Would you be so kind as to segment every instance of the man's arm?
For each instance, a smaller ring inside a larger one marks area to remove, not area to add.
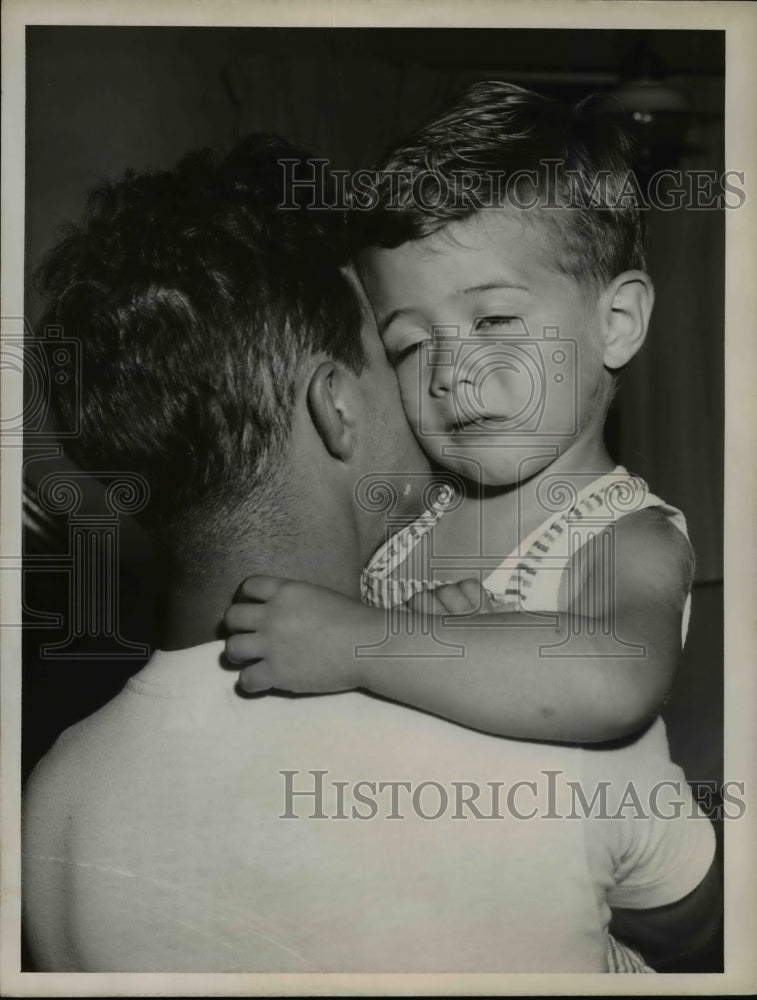
[[[714,971],[700,968],[702,957],[711,953],[717,945],[722,933],[722,891],[721,878],[717,863],[713,862],[703,881],[685,897],[668,905],[650,909],[637,909],[621,908],[613,909],[609,932],[637,948],[657,972]]]

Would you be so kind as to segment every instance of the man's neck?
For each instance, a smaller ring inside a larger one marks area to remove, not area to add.
[[[307,532],[293,530],[287,539],[271,545],[271,539],[249,539],[242,553],[237,552],[232,556],[214,558],[212,568],[194,570],[191,565],[184,565],[174,574],[161,615],[162,628],[159,646],[165,650],[182,649],[224,638],[223,617],[243,580],[252,575],[268,575],[295,579],[333,589],[352,597],[359,598],[359,578],[364,560],[358,544],[351,544],[349,525],[336,518],[337,524],[309,525]]]

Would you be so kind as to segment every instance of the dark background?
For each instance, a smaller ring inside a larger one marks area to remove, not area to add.
[[[724,40],[723,32],[499,29],[269,29],[53,27],[27,28],[26,316],[34,324],[40,311],[31,275],[65,219],[79,219],[87,189],[101,179],[118,177],[125,168],[167,168],[189,149],[206,145],[228,148],[248,130],[275,130],[331,158],[336,167],[359,167],[441,105],[462,86],[477,79],[508,79],[567,101],[614,88],[640,40],[658,59],[667,84],[682,93],[691,110],[687,139],[672,165],[723,172]],[[722,782],[722,532],[724,225],[723,211],[649,211],[648,265],[658,292],[648,342],[628,371],[607,432],[617,459],[650,482],[651,490],[685,511],[698,560],[691,629],[676,687],[665,712],[673,756],[692,780]],[[65,520],[27,521],[25,593],[26,628],[23,700],[23,777],[64,728],[110,699],[147,656],[121,659],[103,654],[97,637],[75,636],[67,656],[53,660],[40,652],[41,644],[64,640],[71,629],[70,579],[53,554],[66,555],[70,542]],[[148,539],[129,517],[120,519],[119,632],[123,640],[151,645],[153,611],[160,584]],[[25,470],[30,496],[45,474],[69,467],[43,433],[27,438]],[[84,487],[89,511],[102,510],[102,489],[90,480]],[[59,627],[40,621],[40,612],[61,614]]]

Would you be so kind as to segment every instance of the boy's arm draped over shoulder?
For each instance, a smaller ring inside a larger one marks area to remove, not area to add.
[[[542,626],[532,614],[502,613],[425,617],[403,610],[377,611],[320,588],[272,578],[250,578],[239,592],[244,600],[228,610],[226,622],[233,634],[227,644],[227,656],[235,664],[258,660],[242,673],[242,685],[258,692],[272,687],[301,692],[321,692],[360,687],[486,732],[513,737],[583,743],[614,739],[634,733],[652,721],[669,694],[681,645],[681,620],[694,564],[688,540],[660,513],[653,509],[627,515],[576,554],[563,585],[571,596],[565,611],[550,616]],[[572,638],[571,655],[545,655],[545,649]],[[444,642],[453,653],[444,656]]]

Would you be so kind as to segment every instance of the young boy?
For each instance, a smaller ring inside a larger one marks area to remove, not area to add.
[[[480,84],[380,164],[377,205],[356,198],[357,265],[376,315],[379,331],[396,370],[406,415],[426,453],[445,473],[446,483],[420,519],[389,539],[363,572],[363,605],[316,587],[259,577],[247,581],[227,615],[229,660],[255,663],[242,671],[241,684],[248,690],[332,691],[360,687],[487,732],[515,737],[583,743],[625,737],[652,723],[668,694],[687,621],[693,559],[682,516],[609,459],[602,430],[617,374],[643,344],[653,302],[653,287],[644,270],[641,218],[629,188],[628,142],[622,131],[587,102],[570,112],[531,92],[503,83]],[[401,608],[388,618],[376,608]]]

